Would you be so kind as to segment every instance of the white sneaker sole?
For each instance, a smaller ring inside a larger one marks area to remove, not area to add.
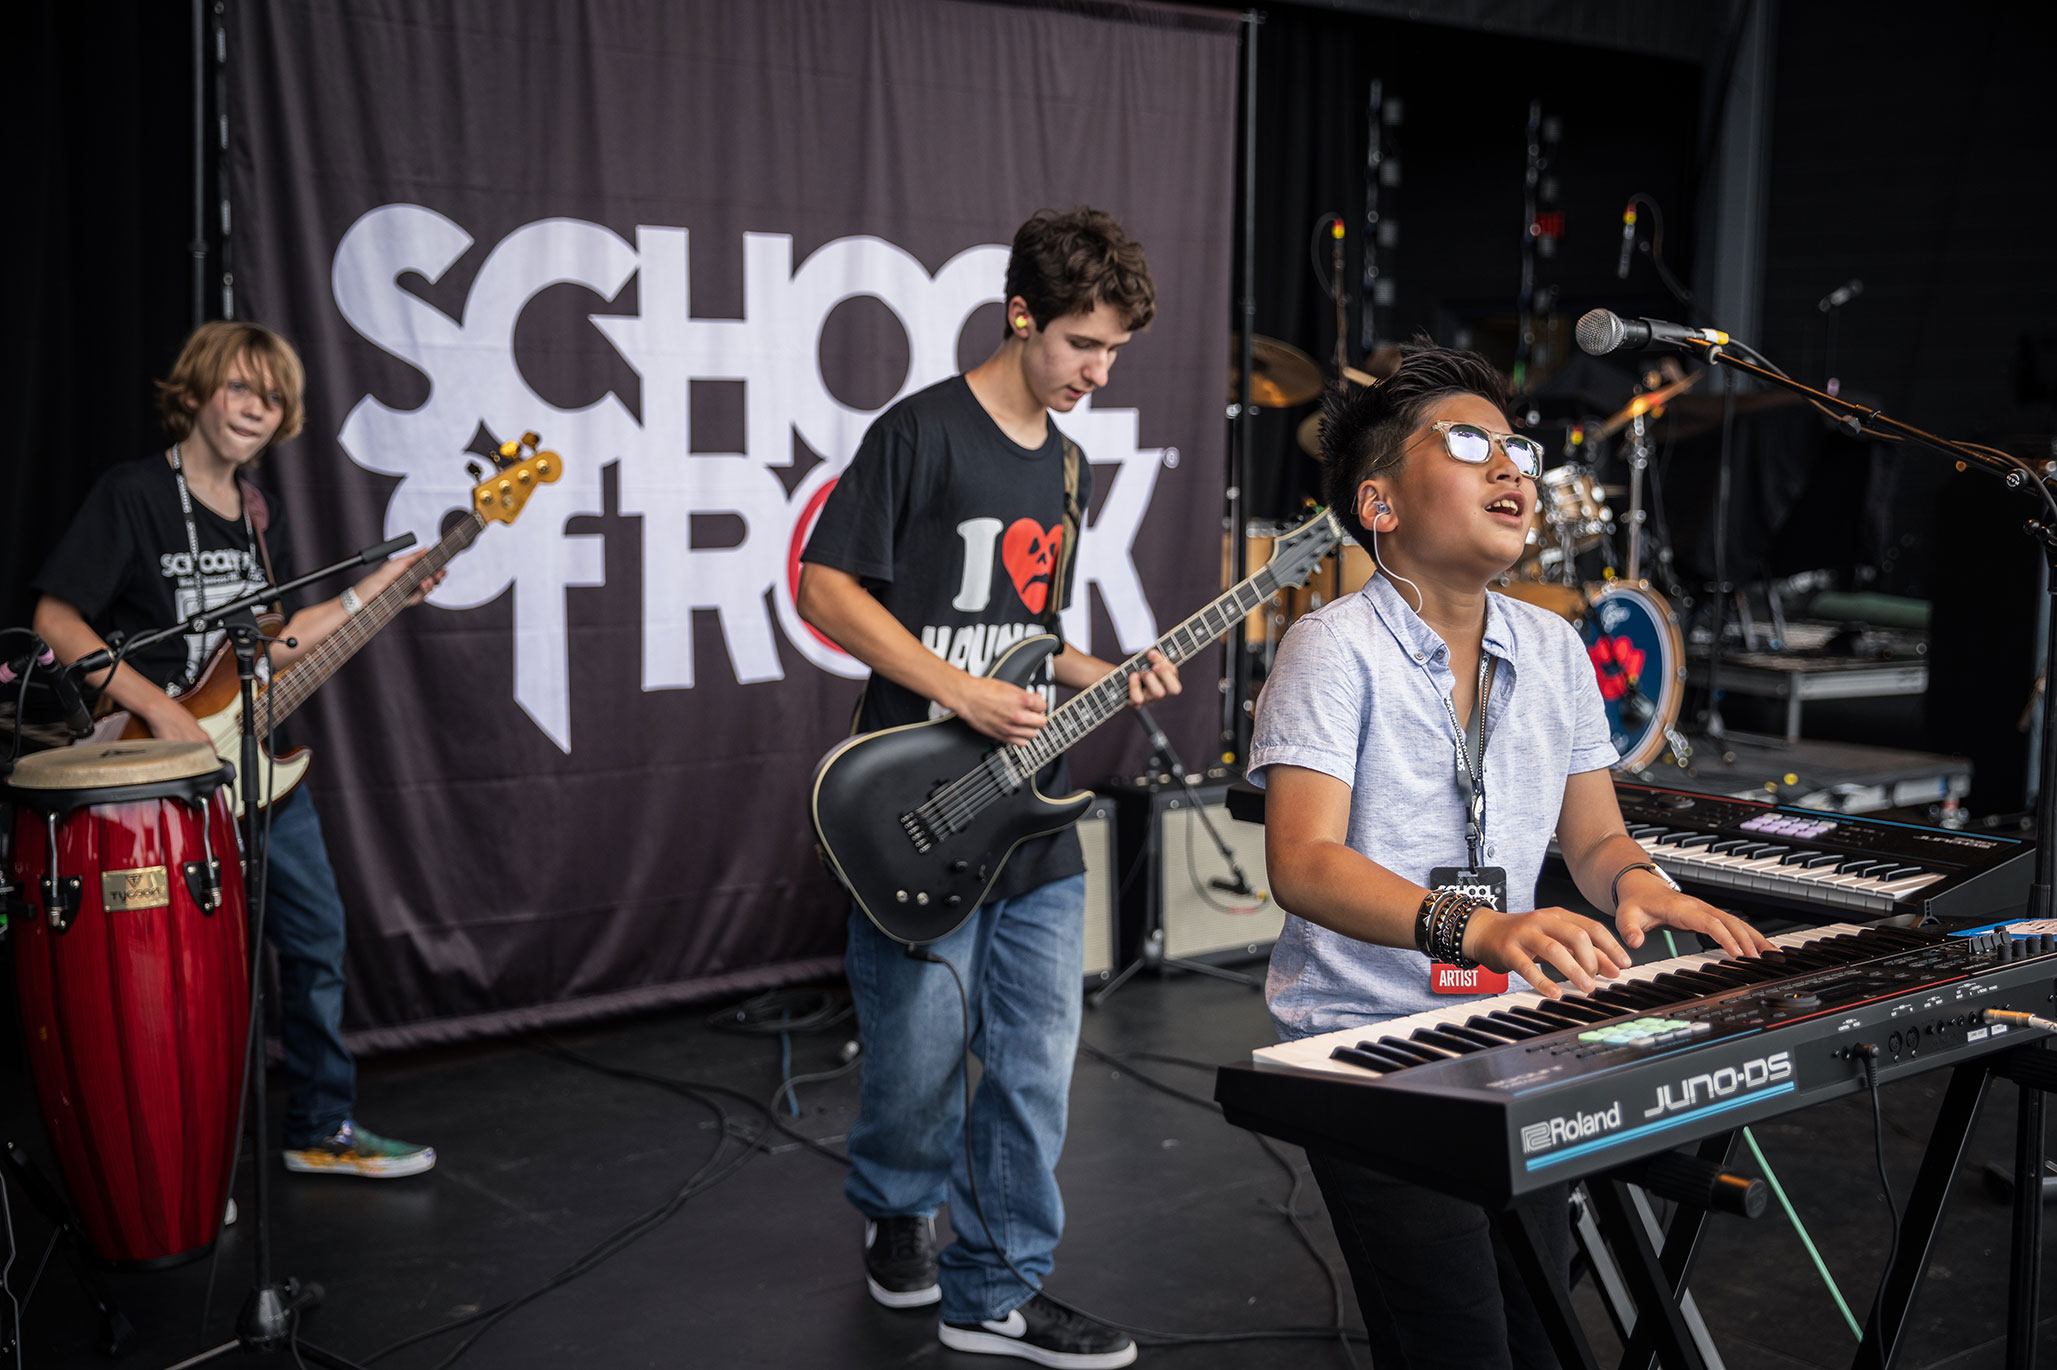
[[[399,1178],[426,1172],[434,1167],[437,1159],[432,1148],[411,1156],[368,1160],[361,1158],[350,1160],[330,1159],[311,1152],[287,1150],[283,1158],[286,1169],[295,1173],[352,1175],[377,1179]]]
[[[884,1288],[867,1274],[866,1281],[870,1295],[878,1303],[889,1308],[902,1309],[934,1305],[940,1302],[940,1288],[936,1283],[920,1289],[904,1291],[891,1291]]]
[[[1050,1350],[1027,1343],[1018,1338],[976,1329],[959,1328],[947,1323],[939,1323],[939,1334],[942,1344],[951,1349],[969,1353],[1007,1356],[1026,1360],[1058,1370],[1112,1370],[1132,1364],[1138,1357],[1137,1347],[1132,1341],[1120,1350],[1102,1353],[1073,1353]]]

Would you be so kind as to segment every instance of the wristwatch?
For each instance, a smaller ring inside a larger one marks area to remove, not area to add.
[[[1680,891],[1680,886],[1670,875],[1654,862],[1643,861],[1626,865],[1616,874],[1610,886],[1610,900],[1618,910],[1619,903],[1618,887],[1620,880],[1630,872],[1638,870],[1646,870],[1652,873],[1674,892]]]

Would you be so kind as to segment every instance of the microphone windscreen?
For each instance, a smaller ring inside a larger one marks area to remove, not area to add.
[[[1581,349],[1591,355],[1606,355],[1619,349],[1625,340],[1625,328],[1621,319],[1606,309],[1594,309],[1581,316],[1575,327],[1576,342]]]

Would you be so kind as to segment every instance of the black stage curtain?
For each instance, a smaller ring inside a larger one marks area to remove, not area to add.
[[[1692,278],[1699,69],[1689,64],[1518,36],[1293,6],[1270,10],[1259,32],[1256,332],[1294,344],[1332,371],[1336,309],[1316,277],[1328,271],[1328,242],[1309,240],[1323,213],[1340,213],[1346,221],[1347,356],[1353,366],[1362,362],[1360,311],[1370,84],[1376,78],[1402,118],[1384,129],[1381,145],[1397,166],[1397,183],[1381,186],[1380,210],[1397,237],[1376,256],[1397,297],[1374,315],[1379,342],[1405,341],[1424,331],[1445,345],[1472,346],[1511,368],[1520,280],[1527,117],[1532,99],[1561,124],[1561,138],[1546,150],[1563,232],[1554,255],[1539,262],[1538,283],[1556,289],[1563,333],[1554,362],[1565,359],[1571,323],[1586,309],[1604,305],[1620,313],[1674,317],[1677,309],[1640,253],[1626,282],[1615,277],[1623,208],[1636,190],[1654,196],[1665,210],[1665,258],[1680,280]],[[1257,518],[1288,517],[1318,491],[1317,466],[1297,447],[1293,431],[1313,407],[1261,414],[1247,485],[1249,511]],[[1663,106],[1625,117],[1624,91],[1667,91]],[[1626,399],[1629,372],[1615,381]]]
[[[35,602],[27,584],[102,469],[141,455],[160,440],[149,380],[164,373],[192,322],[188,243],[192,240],[190,13],[183,5],[108,6],[93,17],[91,43],[80,41],[77,16],[54,6],[30,6],[10,21],[21,59],[9,64],[16,106],[25,134],[10,146],[17,210],[8,217],[14,259],[5,357],[17,398],[0,474],[0,625],[26,625]]]
[[[427,539],[470,499],[465,450],[533,428],[565,459],[565,475],[459,558],[429,606],[405,615],[307,711],[317,788],[353,917],[351,1022],[364,1042],[422,1041],[819,975],[838,963],[846,905],[816,864],[804,808],[812,766],[848,725],[860,671],[796,620],[790,578],[814,508],[876,410],[985,356],[1002,332],[997,303],[1012,229],[1035,208],[1092,203],[1113,211],[1148,248],[1161,308],[1092,405],[1060,421],[1094,459],[1096,492],[1068,635],[1108,658],[1138,649],[1216,594],[1218,565],[1193,534],[1218,527],[1224,465],[1218,330],[1229,300],[1236,22],[1132,7],[1076,12],[930,0],[526,6],[334,1],[236,5],[230,21],[231,160],[240,310],[294,336],[311,362],[308,431],[275,460],[273,479],[312,565],[405,530]],[[1219,655],[1194,660],[1164,727],[1194,759],[1212,751]],[[1081,784],[1140,763],[1148,743],[1123,721],[1074,756]]]

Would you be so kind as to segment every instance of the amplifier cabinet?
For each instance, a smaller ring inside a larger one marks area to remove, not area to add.
[[[1097,797],[1085,816],[1076,825],[1086,865],[1084,961],[1085,980],[1090,983],[1100,983],[1110,978],[1118,963],[1119,921],[1115,895],[1119,885],[1117,809],[1107,797]]]
[[[1183,787],[1170,780],[1111,782],[1102,793],[1115,799],[1121,818],[1120,849],[1125,890],[1117,880],[1123,962],[1135,956],[1152,926],[1163,928],[1165,957],[1223,964],[1265,958],[1283,927],[1283,914],[1265,893],[1264,826],[1232,818],[1224,802],[1235,774],[1217,770],[1194,782],[1202,809],[1235,856],[1254,893],[1242,894],[1214,887],[1209,881],[1234,878]]]

